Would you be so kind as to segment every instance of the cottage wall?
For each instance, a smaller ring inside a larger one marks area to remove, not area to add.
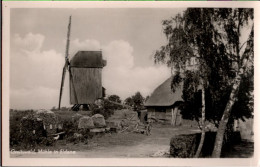
[[[148,108],[147,110],[147,114],[148,120],[156,119],[155,118],[155,109],[153,108]]]
[[[182,115],[180,114],[180,110],[177,109],[179,108],[167,107],[150,107],[147,109],[148,115],[148,120],[155,120],[161,122],[162,122],[173,125],[174,126],[180,126],[182,123]]]

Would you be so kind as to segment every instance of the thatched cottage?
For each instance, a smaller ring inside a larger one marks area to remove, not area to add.
[[[183,101],[182,96],[182,85],[181,85],[175,89],[177,90],[173,93],[171,89],[171,85],[172,77],[170,77],[155,89],[148,100],[146,101],[144,105],[147,109],[148,114],[147,115],[147,119],[170,124],[174,126],[186,125],[193,126],[197,126],[197,122],[195,121],[187,120],[183,119],[179,109],[179,104]],[[235,131],[240,131],[241,135],[241,138],[245,140],[254,141],[253,121],[252,117],[251,119],[245,119],[245,121],[237,120],[235,121],[234,128]],[[208,126],[211,125],[209,122],[206,122],[208,129],[215,131],[213,127]]]
[[[170,77],[164,82],[156,88],[144,105],[147,109],[148,113],[148,120],[152,120],[162,122],[169,123],[173,125],[181,125],[182,123],[182,117],[178,108],[179,104],[183,101],[182,96],[182,85],[181,85],[175,89],[177,90],[173,93],[171,90],[171,85],[172,77]]]

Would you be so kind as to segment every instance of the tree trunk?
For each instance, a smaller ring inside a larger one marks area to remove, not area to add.
[[[205,90],[204,85],[202,80],[202,106],[201,115],[202,113],[201,122],[202,127],[201,130],[201,137],[199,145],[195,155],[195,158],[198,158],[201,152],[203,145],[205,137]],[[200,16],[203,21],[203,9],[201,9],[201,14]],[[202,22],[202,27],[204,26]]]
[[[229,100],[227,104],[221,119],[218,129],[215,141],[214,149],[213,152],[212,157],[217,158],[221,157],[220,156],[223,142],[224,135],[226,128],[227,123],[229,119],[230,113],[233,105],[236,99],[236,97],[235,96],[241,81],[241,77],[243,73],[244,70],[240,70],[240,71],[236,78],[235,77],[235,82],[233,86],[232,91],[230,95]]]
[[[242,59],[242,65],[239,70],[234,80],[234,82],[231,93],[230,94],[229,100],[226,106],[224,111],[220,122],[219,125],[215,141],[214,148],[212,155],[213,158],[219,158],[221,154],[222,144],[223,146],[223,141],[227,123],[228,123],[229,118],[231,110],[236,99],[236,94],[238,91],[241,81],[242,76],[247,65],[249,54],[253,54],[249,51],[247,51],[246,55],[243,55],[242,58],[244,57],[246,58]],[[253,41],[249,40],[248,43]],[[250,44],[248,44],[248,47],[250,47]]]
[[[205,135],[205,91],[204,86],[203,84],[202,91],[202,117],[201,121],[202,129],[200,142],[198,148],[194,157],[197,158],[198,158],[200,154],[204,143]]]
[[[234,82],[231,93],[230,94],[229,100],[224,111],[220,122],[219,125],[215,141],[214,149],[212,155],[212,157],[217,158],[219,158],[221,154],[222,144],[223,146],[223,140],[226,128],[229,118],[232,107],[236,99],[236,94],[238,91],[241,81],[242,75],[243,75],[246,68],[247,64],[250,54],[253,54],[253,47],[254,25],[252,25],[251,33],[250,34],[249,39],[247,42],[247,46],[243,54],[242,53],[241,64],[242,64],[238,71],[236,76],[234,80]],[[239,54],[239,52],[236,53]]]

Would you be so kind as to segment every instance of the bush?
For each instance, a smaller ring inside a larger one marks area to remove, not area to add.
[[[34,111],[32,110],[19,111],[17,110],[10,110],[10,148],[30,149],[34,148],[38,146],[52,146],[54,142],[54,141],[53,137],[49,137],[47,138],[46,130],[44,130],[43,126],[43,122],[34,117]]]
[[[31,115],[33,112],[33,110],[23,110],[25,111],[12,110],[11,108],[10,113],[9,125],[10,133],[10,147],[19,147],[17,146],[27,147],[27,144],[22,141],[26,136],[24,136],[22,135],[20,130],[21,120],[25,115]]]
[[[41,121],[33,117],[34,111],[32,110],[19,111],[17,110],[10,110],[10,148],[19,149],[30,149],[35,148],[39,146],[53,146],[55,142],[54,138],[52,136],[48,137],[47,138],[46,130],[43,129],[43,123],[41,127],[40,125]],[[87,143],[88,139],[92,138],[94,136],[87,130],[79,130],[78,127],[78,123],[77,121],[73,121],[71,116],[64,116],[61,120],[63,125],[63,129],[61,130],[57,130],[57,132],[62,131],[66,132],[65,133],[63,137],[68,142],[78,143],[81,142]],[[32,119],[24,119],[26,126],[23,127],[21,123],[22,120],[25,116]],[[75,133],[76,134],[81,134],[78,136],[83,136],[81,137],[76,137]]]
[[[78,130],[77,125],[78,124],[73,123],[72,120],[65,120],[63,123],[63,130],[65,133],[65,138],[68,138],[69,136],[73,136],[76,131],[77,133],[77,128]]]
[[[40,142],[39,144],[38,142],[38,145],[47,146],[53,146],[55,141],[54,141],[53,137],[41,137],[43,138],[39,138]]]
[[[114,109],[112,108],[110,108],[109,104],[108,106],[105,100],[104,107],[99,108],[98,106],[94,105],[93,104],[92,111],[92,115],[99,114],[103,115],[105,119],[107,119],[112,115],[114,114]]]
[[[170,146],[170,152],[171,156],[175,157],[184,158],[192,158],[195,154],[197,150],[199,143],[201,135],[201,133],[195,133],[197,134],[182,135],[176,136],[171,139]],[[216,132],[206,132],[205,137],[204,143],[201,152],[200,157],[211,157],[212,152],[213,152],[216,134]],[[235,144],[240,142],[241,140],[240,133],[238,132],[230,132],[223,142],[222,153],[228,150]]]
[[[65,133],[65,139],[67,142],[76,144],[81,142],[86,144],[88,143],[88,139],[92,138],[94,136],[88,131],[90,130],[84,129],[78,129],[78,125],[77,122],[72,122],[72,120],[65,120],[63,123],[63,129]]]
[[[187,135],[180,135],[172,138],[170,144],[170,153],[173,157],[184,158],[192,158],[196,152],[198,140],[198,138],[196,134],[191,134]]]
[[[70,143],[79,144],[77,143],[82,143],[86,144],[88,143],[88,139],[92,138],[94,136],[88,131],[90,130],[80,130],[76,132],[73,135],[69,136],[67,136],[66,141],[68,141]]]

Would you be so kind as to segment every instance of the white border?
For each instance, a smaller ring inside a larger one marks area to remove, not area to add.
[[[2,84],[2,141],[3,142],[2,149],[2,164],[5,166],[34,166],[38,165],[43,166],[115,166],[260,166],[259,159],[259,133],[258,128],[260,123],[259,106],[259,89],[260,81],[256,76],[260,75],[259,66],[260,62],[259,51],[259,34],[260,26],[259,22],[260,14],[260,2],[255,1],[247,2],[235,1],[237,2],[198,2],[200,1],[194,2],[154,2],[150,1],[142,2],[133,2],[129,1],[113,2],[104,1],[90,2],[83,1],[79,2],[28,2],[30,1],[24,2],[4,1],[2,6],[3,12],[3,38],[2,75],[3,79]],[[65,158],[56,158],[58,159],[50,158],[10,158],[9,145],[9,81],[10,35],[10,9],[13,8],[185,8],[187,7],[247,7],[254,8],[255,34],[255,44],[254,42],[255,50],[254,60],[255,66],[255,86],[254,95],[255,101],[254,114],[255,150],[254,157],[242,159],[237,158],[229,159],[214,159],[210,158],[206,159],[189,159],[167,158]]]

